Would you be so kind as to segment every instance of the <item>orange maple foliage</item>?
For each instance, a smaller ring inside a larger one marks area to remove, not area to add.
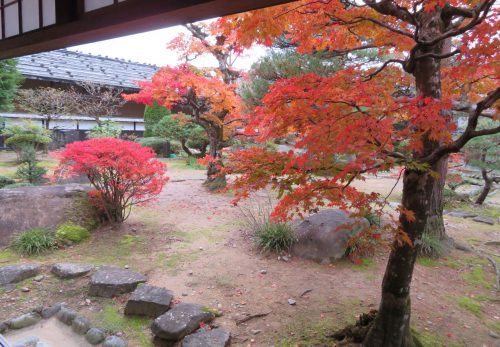
[[[222,31],[236,37],[241,46],[250,47],[256,43],[270,45],[276,38],[284,36],[299,52],[308,53],[323,51],[334,55],[344,55],[354,51],[376,49],[380,60],[389,55],[388,63],[382,66],[374,64],[354,65],[329,77],[312,74],[277,81],[263,100],[263,106],[256,109],[248,127],[249,132],[256,128],[260,129],[258,139],[262,141],[285,136],[292,131],[297,133],[296,151],[285,154],[267,156],[260,150],[253,149],[233,155],[228,172],[244,172],[233,185],[242,196],[247,196],[249,191],[270,182],[285,195],[274,213],[277,218],[291,217],[293,212],[306,211],[316,204],[336,205],[345,208],[359,207],[372,208],[358,202],[373,202],[379,198],[374,195],[366,196],[352,188],[346,189],[353,179],[362,179],[364,175],[387,170],[399,165],[426,168],[426,164],[415,160],[415,153],[423,155],[425,141],[432,140],[444,145],[452,145],[456,124],[448,114],[455,102],[464,97],[469,102],[477,101],[488,92],[498,87],[498,53],[494,50],[499,43],[498,31],[499,27],[498,12],[495,8],[472,32],[454,38],[452,44],[458,50],[442,70],[443,90],[441,98],[403,94],[403,90],[415,82],[408,72],[411,55],[416,46],[414,25],[394,16],[386,15],[367,5],[336,1],[299,1],[288,4],[226,17],[217,21]],[[420,7],[416,1],[398,1],[396,5],[410,17],[413,8],[416,13]],[[444,1],[425,1],[425,11],[432,11]],[[327,171],[331,178],[318,178],[317,173]],[[267,170],[254,170],[256,163],[266,166]],[[346,165],[339,158],[344,156],[352,157]],[[463,5],[478,5],[480,1],[473,1]],[[463,4],[458,1],[447,6]]]

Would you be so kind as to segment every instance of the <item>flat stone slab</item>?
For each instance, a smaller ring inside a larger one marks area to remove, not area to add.
[[[105,266],[96,271],[91,277],[89,295],[93,296],[109,298],[134,291],[137,287],[138,284],[146,282],[146,277],[142,274],[125,269],[115,267]]]
[[[89,264],[69,263],[57,263],[52,266],[51,271],[54,274],[58,277],[64,279],[69,279],[78,277],[83,276],[87,274],[95,268],[94,265]]]
[[[153,334],[160,339],[171,341],[177,341],[196,330],[200,327],[200,323],[207,323],[211,321],[215,318],[214,314],[210,312],[202,305],[185,303],[181,303],[157,318],[154,321],[151,327]]]
[[[490,225],[494,225],[495,224],[495,220],[492,218],[484,216],[478,216],[474,218],[473,217],[473,221]]]
[[[39,264],[18,264],[16,265],[11,265],[0,267],[0,286],[10,284],[17,283],[31,277],[35,277],[40,273],[41,267]]]
[[[230,341],[231,337],[230,333],[220,328],[209,330],[201,329],[194,333],[185,337],[182,342],[182,347],[225,347],[230,346]]]
[[[470,212],[460,211],[453,211],[447,214],[450,216],[462,218],[472,218],[478,216],[478,214]]]
[[[147,316],[155,318],[168,311],[173,297],[173,292],[167,289],[163,288],[146,285],[137,288],[130,297],[126,305],[124,312],[127,315],[136,315]]]

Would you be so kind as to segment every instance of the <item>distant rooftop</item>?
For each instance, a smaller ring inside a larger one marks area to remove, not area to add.
[[[133,81],[142,80],[150,80],[155,73],[159,70],[158,66],[133,62],[123,59],[117,59],[71,51],[63,49],[54,51],[46,52],[25,56],[18,58],[17,68],[25,78],[58,82],[73,83],[89,81],[101,85],[137,90],[139,89]]]

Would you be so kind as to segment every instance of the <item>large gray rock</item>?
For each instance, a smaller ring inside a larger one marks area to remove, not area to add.
[[[173,295],[172,291],[162,288],[146,285],[137,288],[132,294],[127,302],[124,312],[127,315],[138,315],[147,316],[155,318],[166,312],[169,309]]]
[[[38,275],[41,269],[41,266],[37,264],[19,264],[17,265],[11,265],[0,267],[0,286],[10,284],[17,283],[25,279]]]
[[[151,328],[154,335],[161,339],[169,341],[177,341],[199,328],[201,322],[206,323],[211,321],[215,318],[214,314],[205,309],[203,306],[195,304],[181,303],[157,318],[154,321]]]
[[[185,337],[182,342],[182,347],[226,347],[230,345],[230,340],[231,336],[230,333],[220,328],[211,330],[201,329],[194,333]]]
[[[95,345],[99,344],[104,341],[104,340],[106,336],[105,332],[97,328],[94,327],[89,329],[85,335],[85,338],[90,344]]]
[[[127,343],[122,339],[120,337],[114,336],[110,336],[105,339],[103,344],[102,347],[127,347]]]
[[[2,208],[0,222],[0,246],[7,246],[13,234],[33,228],[44,228],[53,229],[65,222],[69,221],[91,223],[98,223],[98,214],[88,201],[87,191],[90,190],[90,186],[74,184],[67,185],[42,186],[34,187],[25,187],[13,189],[0,189],[0,205]]]
[[[39,322],[42,318],[38,313],[32,312],[12,319],[7,322],[8,327],[11,329],[21,329],[35,324]]]
[[[124,269],[115,267],[105,266],[96,271],[91,277],[89,295],[93,296],[111,298],[118,295],[131,292],[136,289],[138,284],[146,282],[146,277],[139,273]]]
[[[345,212],[338,210],[331,209],[323,210],[307,218],[294,228],[297,239],[296,243],[291,247],[291,253],[301,258],[313,260],[322,263],[329,263],[333,261],[344,257],[347,249],[347,241],[352,237],[357,235],[365,228],[369,227],[369,222],[365,219],[358,219],[350,218]]]
[[[54,274],[58,277],[64,279],[68,279],[83,276],[87,274],[94,269],[94,265],[87,264],[71,263],[57,263],[52,266],[51,271]]]

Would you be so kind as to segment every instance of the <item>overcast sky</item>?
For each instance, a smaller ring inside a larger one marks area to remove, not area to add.
[[[138,62],[154,64],[159,66],[174,65],[178,64],[176,52],[166,49],[166,44],[181,32],[189,33],[181,25],[169,28],[152,31],[94,43],[77,46],[69,48],[71,50],[77,50],[86,53],[117,58],[127,59]],[[265,53],[265,49],[261,48],[251,49],[250,54],[237,60],[235,66],[240,69],[248,70],[253,62],[254,62]],[[199,59],[194,63],[199,66],[216,66],[215,59]]]

